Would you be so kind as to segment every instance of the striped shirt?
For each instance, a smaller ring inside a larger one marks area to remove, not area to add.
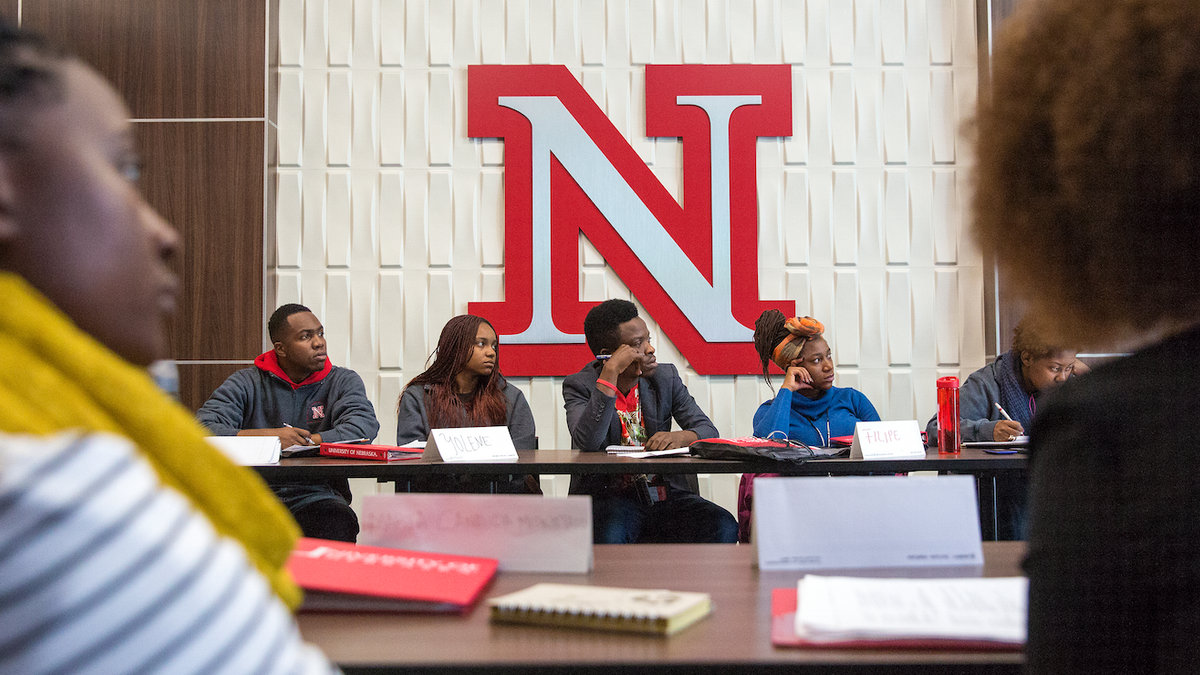
[[[0,435],[0,673],[29,675],[142,673],[267,674],[337,672],[318,649],[302,643],[293,617],[247,558],[240,544],[215,532],[208,520],[177,492],[162,485],[151,466],[137,454],[129,440],[109,435],[63,435],[43,437]]]

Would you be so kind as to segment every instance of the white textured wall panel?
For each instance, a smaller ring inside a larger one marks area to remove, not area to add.
[[[783,63],[803,64],[806,56],[807,41],[806,36],[806,0],[781,0],[779,16],[779,24]]]
[[[706,50],[708,63],[728,63],[730,59],[730,44],[729,39],[731,16],[729,9],[730,0],[707,0],[707,30],[706,35],[707,41]]]
[[[760,298],[789,300],[826,324],[842,386],[856,386],[866,393],[885,419],[928,419],[933,412],[933,382],[940,374],[966,375],[984,364],[982,259],[964,232],[971,148],[960,141],[959,126],[973,108],[977,90],[974,0],[281,0],[279,7],[278,132],[272,277],[278,302],[300,301],[316,309],[326,327],[331,357],[363,374],[382,424],[380,441],[394,441],[395,403],[404,383],[423,370],[443,324],[473,301],[504,300],[504,146],[499,140],[467,138],[467,66],[474,64],[565,64],[671,195],[683,201],[680,141],[645,138],[645,63],[792,63],[792,137],[761,139],[757,147]],[[772,393],[760,376],[699,376],[647,315],[660,360],[677,363],[695,398],[727,436],[749,434],[754,409]],[[531,402],[542,447],[564,447],[570,442],[562,411],[561,378],[513,379]],[[635,296],[590,243],[580,240],[579,294],[585,300]]]
[[[350,249],[352,225],[351,220],[350,185],[350,175],[344,171],[332,172],[327,175],[326,194],[326,211],[325,216],[327,233],[325,250],[326,254],[326,267],[345,268],[350,266]]]
[[[729,0],[729,13],[728,30],[732,60],[735,63],[750,63],[754,56],[754,45],[755,29],[753,16],[754,12],[754,0]]]
[[[405,0],[378,0],[378,25],[380,52],[380,64],[386,66],[403,66],[405,61]]]
[[[280,74],[277,95],[278,107],[277,120],[279,132],[277,138],[277,162],[279,166],[301,166],[303,153],[304,107],[303,73],[298,72],[286,72]]]

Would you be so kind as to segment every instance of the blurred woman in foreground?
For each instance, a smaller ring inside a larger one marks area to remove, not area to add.
[[[1136,353],[1066,383],[1040,403],[1030,434],[1032,463],[1028,554],[1024,566],[1030,580],[1027,668],[1031,673],[1194,673],[1200,656],[1200,455],[1196,451],[1200,422],[1191,411],[1200,397],[1200,6],[1192,0],[1047,0],[1022,3],[996,39],[991,102],[982,102],[977,122],[977,169],[973,209],[975,234],[1054,342]]]

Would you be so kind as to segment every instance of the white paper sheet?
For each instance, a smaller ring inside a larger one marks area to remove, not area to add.
[[[796,632],[807,639],[835,641],[863,639],[929,638],[997,641],[1022,644],[1026,638],[1028,579],[1021,577],[962,579],[859,578],[807,575],[798,584],[798,607],[796,615]]]
[[[246,466],[278,463],[281,455],[281,444],[279,438],[274,436],[208,436],[207,440],[233,461],[238,464]]]

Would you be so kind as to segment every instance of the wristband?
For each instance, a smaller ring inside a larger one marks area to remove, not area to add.
[[[620,393],[616,386],[611,383],[604,380],[598,378],[596,382],[597,384],[605,386],[611,388],[614,392],[618,394]]]

